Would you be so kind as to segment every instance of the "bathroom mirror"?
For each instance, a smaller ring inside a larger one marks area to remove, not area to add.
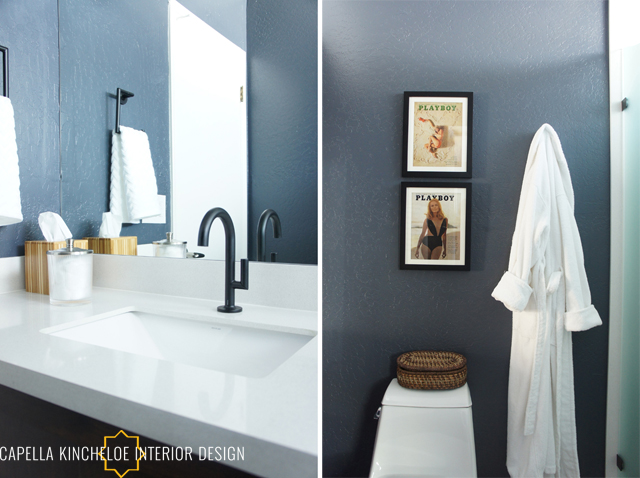
[[[272,225],[267,226],[266,253],[277,252],[277,262],[317,264],[317,0],[247,2],[243,0],[182,0],[179,4],[202,24],[212,28],[219,40],[247,58],[243,61],[246,74],[221,63],[219,50],[199,42],[177,54],[170,45],[170,4],[168,0],[106,0],[99,2],[60,0],[61,198],[61,213],[75,237],[97,236],[103,213],[109,210],[111,133],[115,125],[117,87],[134,93],[120,109],[121,124],[147,132],[159,194],[166,197],[166,223],[146,222],[123,226],[120,236],[137,236],[139,245],[161,240],[173,229],[175,239],[188,241],[189,251],[195,251],[198,221],[208,209],[219,206],[229,210],[235,224],[238,256],[256,260],[258,219],[263,210],[274,209],[282,223],[282,239],[273,239]],[[222,152],[213,150],[220,144],[214,137],[230,139],[231,116],[217,107],[210,107],[210,115],[199,118],[175,102],[178,96],[200,107],[203,101],[197,90],[219,92],[222,87],[214,83],[235,76],[246,76],[246,83],[233,88],[233,104],[243,115],[233,114],[233,120],[246,126],[233,140],[237,146]],[[200,73],[182,74],[187,85],[176,94],[170,75],[171,66],[190,59],[209,68],[210,79],[194,87],[194,81],[202,79]],[[221,259],[225,253],[222,225],[215,222],[210,235],[211,242],[205,253],[207,259]],[[174,134],[182,127],[204,142],[204,146],[178,140]],[[193,121],[192,127],[178,125],[171,116],[182,108]],[[234,164],[235,178],[230,180],[222,168]],[[191,204],[180,199],[187,193],[193,197]]]

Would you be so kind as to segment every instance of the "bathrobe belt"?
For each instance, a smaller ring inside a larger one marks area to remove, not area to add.
[[[539,313],[535,355],[531,381],[525,414],[525,420],[524,435],[527,436],[534,434],[539,397],[539,393],[543,356],[549,355],[543,353],[543,347],[549,347],[549,341],[545,336],[549,330],[548,324],[549,320],[547,309],[547,297],[536,297]],[[545,286],[536,290],[546,290],[546,296],[551,295],[557,291],[563,277],[563,272],[561,268],[557,271],[553,272]],[[541,276],[537,280],[544,282],[544,277],[542,269],[537,271]]]

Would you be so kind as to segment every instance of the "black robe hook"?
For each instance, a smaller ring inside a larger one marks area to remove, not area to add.
[[[120,106],[126,104],[128,99],[129,98],[134,96],[134,94],[128,91],[124,90],[120,88],[117,88],[117,95],[116,118],[116,125],[115,129],[116,133],[120,134]]]
[[[8,58],[9,52],[8,47],[0,46],[0,50],[3,54],[3,62],[2,66],[3,78],[3,96],[9,98],[9,79]]]

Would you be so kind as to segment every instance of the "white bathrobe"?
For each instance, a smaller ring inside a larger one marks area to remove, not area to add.
[[[574,194],[567,165],[557,133],[546,123],[536,132],[529,150],[510,255],[509,267],[491,295],[513,311],[513,323],[508,400],[507,468],[512,477],[536,477],[551,476],[576,478],[580,476],[577,452],[571,331],[583,331],[602,324],[601,318],[591,303],[590,293],[584,266],[583,252],[574,213]]]

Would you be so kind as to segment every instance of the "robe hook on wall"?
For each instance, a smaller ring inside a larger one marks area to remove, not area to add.
[[[0,50],[3,54],[2,73],[3,71],[3,96],[9,98],[9,80],[8,57],[8,48],[0,45]]]
[[[120,88],[117,88],[117,93],[116,116],[116,125],[115,129],[116,133],[120,134],[120,109],[121,105],[127,104],[127,99],[134,96],[134,94],[128,91],[124,90]]]

